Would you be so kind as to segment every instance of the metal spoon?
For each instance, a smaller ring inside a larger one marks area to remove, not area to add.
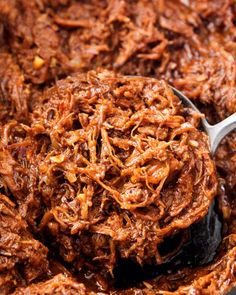
[[[201,121],[204,131],[208,134],[209,138],[210,148],[212,155],[214,155],[222,139],[228,134],[235,129],[236,129],[236,111],[235,113],[231,115],[227,118],[220,122],[214,125],[209,124],[208,121],[204,118],[201,119]],[[201,114],[202,114],[198,108],[180,91],[175,88],[171,86],[170,86],[172,89],[175,95],[181,100],[183,104],[189,107],[195,111]],[[134,78],[141,77],[139,76],[128,75],[127,77]]]
[[[234,113],[227,118],[220,122],[214,125],[210,125],[206,119],[204,118],[201,119],[201,122],[204,129],[208,135],[209,136],[210,148],[212,155],[214,155],[222,139],[228,134],[235,129],[236,129],[236,113]],[[201,113],[195,105],[181,92],[175,88],[171,87],[172,88],[174,93],[183,103],[185,105],[189,107],[195,111],[199,113]]]

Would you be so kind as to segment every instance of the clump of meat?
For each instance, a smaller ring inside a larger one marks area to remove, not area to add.
[[[28,106],[29,90],[29,86],[24,83],[24,77],[18,65],[12,59],[11,55],[4,53],[0,53],[0,77],[5,77],[1,79],[0,88],[0,124],[7,120],[13,117],[21,121],[25,121],[28,116]]]
[[[236,111],[236,80],[235,19],[236,11],[234,2],[226,0],[207,1],[181,1],[177,0],[157,1],[136,0],[134,1],[106,0],[72,1],[67,0],[55,1],[42,1],[12,0],[10,1],[0,1],[0,50],[4,53],[0,55],[0,75],[3,81],[0,86],[0,118],[9,119],[9,116],[25,121],[29,104],[34,103],[34,97],[47,88],[58,79],[74,72],[86,71],[100,66],[118,71],[124,74],[151,76],[164,79],[181,90],[190,98],[203,105],[202,110],[208,117],[209,121],[216,122]],[[236,142],[234,136],[226,139],[224,145],[216,155],[217,165],[222,176],[227,178],[227,182],[234,198],[235,182],[234,170],[236,166],[234,158]],[[14,81],[9,81],[9,75]],[[230,151],[225,153],[230,146]],[[10,60],[8,55],[13,56]],[[224,159],[222,164],[222,155]]]
[[[47,274],[48,266],[47,256],[48,250],[43,244],[33,238],[28,229],[26,222],[21,217],[17,211],[13,202],[4,195],[0,194],[0,294],[10,294],[16,286],[23,286],[35,281],[36,280],[42,278]]]
[[[80,74],[60,81],[35,102],[35,107],[28,126],[13,121],[3,126],[1,144],[2,162],[8,165],[8,170],[0,169],[2,186],[8,187],[21,206],[22,213],[33,226],[49,234],[64,260],[79,268],[84,258],[88,263],[102,265],[111,271],[119,258],[130,258],[140,263],[162,263],[162,258],[158,250],[158,246],[164,238],[181,229],[186,228],[205,215],[216,193],[217,183],[214,164],[210,156],[207,136],[196,128],[199,117],[188,110],[184,110],[180,102],[165,82],[149,78],[120,76],[108,71],[92,71],[86,74]],[[34,216],[27,217],[27,213],[32,208],[38,208]],[[39,225],[35,224],[36,218]]]
[[[6,139],[12,131],[16,140],[9,150],[4,149],[0,159],[1,173],[0,185],[2,191],[18,202],[20,215],[26,219],[31,228],[40,235],[38,224],[47,209],[38,185],[37,156],[24,145],[34,144],[28,135],[29,142],[24,140],[29,126],[19,124],[20,121],[28,124],[28,115],[34,108],[35,98],[52,85],[57,80],[75,72],[94,69],[100,66],[131,75],[152,76],[165,79],[187,94],[192,99],[201,104],[202,110],[213,123],[235,112],[235,80],[236,36],[235,23],[236,7],[234,1],[224,0],[206,0],[202,1],[190,0],[160,0],[156,1],[138,0],[127,1],[117,0],[92,0],[84,1],[62,0],[39,0],[35,1],[21,0],[0,1],[0,126],[14,118],[19,122],[12,122],[4,127]],[[174,275],[170,278],[161,274],[162,285],[159,280],[153,282],[154,294],[163,290],[173,291],[177,289],[176,285],[181,286],[190,285],[184,290],[176,291],[176,294],[186,292],[222,293],[235,284],[235,259],[228,258],[235,249],[235,244],[231,243],[232,251],[226,247],[224,263],[218,262],[223,268],[217,269],[217,262],[196,273],[196,268],[183,270],[178,276]],[[218,199],[224,222],[224,237],[235,235],[235,220],[236,212],[235,191],[236,186],[235,167],[236,136],[233,134],[224,140],[216,155],[216,162],[220,175],[224,177],[226,189]],[[69,233],[68,237],[63,233],[63,243],[69,253],[78,251],[73,248],[76,244]],[[36,142],[51,142],[45,135],[39,135]],[[147,290],[140,291],[135,288],[132,292],[150,293],[150,283]],[[191,270],[194,274],[196,282],[189,280]],[[20,154],[22,158],[20,164],[14,157]],[[51,230],[57,231],[57,226],[51,224]],[[25,160],[26,149],[30,162]],[[17,145],[22,138],[23,146]],[[205,272],[209,272],[209,276],[203,277]],[[64,192],[61,188],[59,199]],[[212,228],[204,232],[212,232]],[[32,185],[26,186],[26,181]],[[80,263],[87,264],[87,260]],[[38,143],[33,146],[38,148]]]
[[[16,295],[22,295],[26,294],[35,295],[48,295],[52,294],[59,295],[63,294],[80,295],[84,295],[89,294],[93,295],[97,294],[93,292],[89,292],[82,283],[79,283],[72,279],[62,274],[58,274],[60,275],[57,275],[51,279],[37,284],[31,284],[29,287],[25,288],[20,288],[16,290],[13,294]]]

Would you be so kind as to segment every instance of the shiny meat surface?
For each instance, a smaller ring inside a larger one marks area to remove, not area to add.
[[[73,284],[68,277],[75,275],[75,281],[84,282],[87,294],[91,289],[107,293],[116,291],[109,284],[113,279],[105,275],[121,257],[129,256],[134,261],[164,263],[179,256],[179,250],[192,243],[189,235],[192,221],[201,217],[206,214],[211,202],[197,197],[200,213],[197,218],[195,207],[189,203],[186,208],[194,209],[188,213],[183,210],[184,203],[194,199],[194,193],[183,186],[179,190],[185,189],[191,199],[185,198],[181,203],[177,190],[165,199],[162,191],[167,190],[171,183],[182,177],[189,187],[192,183],[193,173],[183,178],[183,167],[178,167],[179,174],[159,166],[162,172],[158,179],[166,174],[173,175],[172,179],[167,178],[158,198],[158,209],[153,206],[153,199],[147,207],[152,220],[146,220],[138,229],[145,236],[145,229],[157,219],[160,236],[150,240],[144,240],[138,236],[131,236],[137,231],[137,220],[144,220],[146,207],[136,207],[142,202],[140,194],[128,198],[129,207],[137,206],[133,209],[121,208],[124,204],[124,194],[110,193],[102,206],[112,203],[107,210],[108,214],[95,222],[92,233],[88,234],[86,222],[76,224],[78,217],[92,218],[102,213],[96,211],[87,198],[87,191],[77,198],[78,181],[87,186],[89,176],[76,171],[76,181],[73,173],[76,150],[72,148],[83,138],[87,150],[83,156],[90,163],[90,157],[100,161],[100,151],[96,147],[102,145],[101,135],[94,146],[96,132],[91,129],[91,134],[77,134],[65,140],[64,133],[86,128],[89,120],[83,115],[78,118],[70,117],[71,109],[65,119],[66,108],[57,103],[59,95],[73,105],[76,101],[71,101],[66,88],[73,89],[80,73],[100,67],[129,75],[139,75],[163,79],[180,89],[198,105],[211,122],[216,122],[236,111],[235,19],[236,13],[235,2],[230,0],[181,0],[108,0],[88,0],[84,1],[66,0],[0,0],[0,116],[1,140],[0,171],[0,192],[12,202],[12,209],[25,225],[25,231],[32,241],[39,240],[44,246],[49,258],[63,264],[69,274],[63,276],[63,285],[68,279],[68,285]],[[222,142],[215,158],[219,184],[216,200],[216,211],[223,224],[223,241],[213,262],[206,266],[182,267],[175,273],[157,275],[156,279],[149,279],[124,292],[128,294],[165,294],[187,294],[191,293],[208,294],[224,294],[236,283],[235,273],[236,205],[235,198],[236,188],[235,165],[236,137],[234,132]],[[7,294],[19,286],[27,294],[39,286],[41,293],[44,288],[49,294],[54,285],[53,277],[57,274],[45,261],[44,276],[36,273],[32,281],[17,273],[27,265],[27,259],[20,255],[17,263],[0,273],[3,293]],[[98,171],[99,181],[107,186],[103,191],[111,187],[117,190],[123,186],[119,183],[109,183],[118,176],[125,158],[120,157],[120,149],[127,155],[136,149],[140,154],[140,158],[147,155],[123,140],[124,133],[116,133],[116,140],[107,132],[109,147],[106,151],[109,164],[115,167],[108,179],[106,168]],[[211,249],[211,240],[214,232],[218,238],[222,234],[213,227],[203,227],[202,234],[197,233],[199,248]],[[148,174],[132,169],[125,177],[131,176],[150,192],[157,184],[143,183]],[[166,130],[160,134],[155,128],[139,126],[133,132],[148,137],[165,136]],[[131,235],[128,243],[114,242],[120,233],[114,226],[118,219],[119,229],[126,225]],[[102,115],[106,110],[93,108],[98,103],[90,99],[82,107],[91,106],[87,111]],[[137,241],[146,247],[158,245],[159,256],[153,255],[156,249],[138,256],[142,247],[137,245]],[[176,233],[168,232],[168,224],[173,225],[174,220],[181,220],[176,228],[185,227]],[[192,117],[180,108],[175,110],[188,121]],[[87,240],[86,247],[82,247],[79,239],[74,237],[83,231],[82,240]],[[197,146],[194,138],[192,149],[186,154],[196,156]],[[110,124],[120,124],[125,112],[122,105],[122,116]],[[123,221],[123,211],[132,211],[131,215]],[[197,160],[191,167],[198,166],[194,174],[202,170]],[[101,239],[96,236],[104,236],[104,229],[108,234],[109,239]],[[97,234],[96,222],[101,227],[102,233]],[[94,200],[97,208],[101,207],[97,196]],[[61,119],[54,116],[58,113],[63,122],[53,126]],[[102,270],[100,278],[96,270],[102,266]],[[175,129],[176,127],[164,126],[160,129]],[[180,219],[194,212],[190,219]],[[80,204],[87,204],[82,208],[75,212]],[[148,171],[150,180],[155,171]],[[205,140],[203,135],[200,141],[200,148]],[[60,289],[61,294],[72,291]],[[101,183],[95,185],[95,192],[100,187]],[[126,97],[130,105],[133,97]],[[154,164],[145,162],[140,167]],[[196,127],[197,117],[191,123]],[[157,211],[168,206],[170,210]],[[210,238],[201,242],[201,236]],[[166,105],[168,110],[177,107]],[[174,140],[181,142],[178,134]],[[113,164],[117,156],[120,162]],[[56,87],[60,88],[59,94],[55,92]],[[24,239],[24,234],[20,234],[19,239]],[[189,135],[196,132],[182,132]],[[50,156],[57,157],[51,162]],[[185,161],[182,156],[178,163]],[[86,259],[76,259],[85,255]],[[92,179],[93,187],[97,180]],[[79,89],[87,86],[80,84]],[[169,141],[169,137],[160,140]],[[204,195],[199,186],[198,191]],[[89,189],[90,195],[95,193]],[[212,253],[206,256],[212,258]]]
[[[4,195],[0,194],[0,294],[8,294],[12,292],[16,286],[24,286],[40,278],[44,278],[48,270],[48,263],[47,258],[48,250],[43,244],[33,238],[31,234],[29,233],[27,224],[18,213],[13,202]]]
[[[205,215],[217,190],[217,182],[214,164],[210,157],[207,136],[196,129],[198,115],[183,109],[180,102],[163,81],[147,78],[135,78],[116,75],[107,71],[82,74],[60,81],[35,102],[36,106],[30,117],[30,124],[26,125],[12,121],[2,126],[1,139],[1,165],[9,168],[1,171],[2,185],[7,187],[24,210],[32,210],[26,207],[26,200],[30,198],[32,203],[42,202],[37,206],[42,216],[38,223],[38,230],[47,230],[60,247],[60,254],[66,262],[73,262],[80,267],[81,259],[97,262],[111,271],[119,258],[130,258],[140,263],[162,263],[162,258],[157,248],[163,239],[179,229],[185,229]],[[33,217],[28,211],[25,218],[33,223]]]
[[[72,279],[64,275],[60,274],[54,277],[48,281],[36,284],[31,284],[29,287],[25,288],[20,288],[13,293],[15,295],[23,295],[27,294],[34,295],[49,295],[53,294],[58,295],[64,294],[79,295],[84,295],[88,294],[84,285],[79,283]],[[90,292],[89,291],[90,295],[94,295],[97,293]]]

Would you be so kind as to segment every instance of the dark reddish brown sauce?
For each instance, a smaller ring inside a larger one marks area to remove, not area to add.
[[[184,108],[168,87],[167,82],[180,89],[199,106],[210,122],[217,122],[236,111],[236,57],[235,2],[230,0],[216,1],[129,0],[125,1],[21,0],[0,1],[0,236],[0,294],[86,294],[95,292],[130,294],[191,294],[225,294],[235,285],[236,249],[235,196],[236,142],[234,133],[224,139],[213,161],[209,153],[207,137],[199,128],[199,116]],[[126,76],[140,75],[144,77],[134,78]]]

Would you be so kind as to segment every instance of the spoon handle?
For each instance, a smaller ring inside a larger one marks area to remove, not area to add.
[[[208,128],[207,132],[209,136],[210,142],[211,151],[213,155],[214,155],[222,139],[228,134],[235,129],[236,129],[236,113],[233,114],[217,124],[213,125],[208,125],[207,130]]]

